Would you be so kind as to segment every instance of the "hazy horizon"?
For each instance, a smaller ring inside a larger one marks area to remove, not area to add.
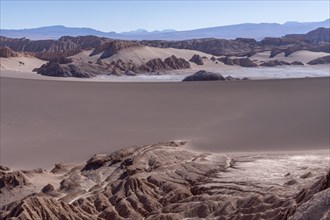
[[[138,28],[130,30],[120,32],[112,31],[103,31],[92,27],[82,26],[69,26],[61,24],[53,24],[51,25],[34,27],[20,28],[15,29],[13,28],[9,29],[3,28],[1,27],[0,29],[7,30],[23,30],[34,29],[52,27],[56,27],[75,28],[83,28],[92,29],[97,31],[106,32],[104,33],[108,32],[125,33],[141,31],[153,32],[162,31],[188,31],[190,30],[185,30],[167,29],[145,30],[147,29],[142,28]],[[300,21],[289,21],[282,23],[271,22],[251,23],[238,23],[234,24],[222,25],[198,28],[194,29],[189,29],[192,30],[203,29],[207,28],[218,27],[223,26],[221,27],[228,26],[246,24],[278,24],[283,25],[286,23],[294,22],[301,23],[309,23],[320,22],[328,20],[330,20],[330,18],[328,18],[318,21],[308,21],[304,22]]]
[[[275,23],[282,24],[288,22],[317,22],[329,19],[330,15],[328,9],[330,6],[330,1],[224,1],[121,1],[49,1],[45,2],[39,1],[13,1],[1,0],[1,29],[26,29],[60,25],[68,27],[89,28],[105,32],[122,32],[133,31],[141,29],[151,31],[172,29],[180,31],[206,28],[211,27],[232,25],[246,23]]]

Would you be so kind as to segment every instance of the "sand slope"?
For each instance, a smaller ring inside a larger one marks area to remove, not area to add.
[[[223,82],[161,83],[122,83],[70,82],[1,78],[1,163],[9,166],[29,168],[52,166],[55,162],[64,161],[68,162],[81,161],[95,153],[107,153],[130,145],[151,143],[176,139],[192,140],[192,145],[202,146],[203,151],[228,151],[273,150],[329,148],[329,78]]]
[[[301,50],[302,51],[297,51],[293,53],[286,57],[285,58],[284,52],[277,55],[271,58],[269,58],[270,54],[270,51],[266,51],[261,53],[258,53],[250,57],[251,60],[265,61],[274,60],[280,60],[285,61],[290,63],[296,61],[302,62],[302,63],[306,64],[310,61],[320,57],[323,57],[329,55],[329,53],[320,52],[316,52]]]
[[[0,62],[1,66],[0,69],[3,70],[9,70],[25,72],[32,72],[33,68],[37,68],[46,63],[47,62],[34,57],[25,57],[21,56],[21,57],[0,58]]]

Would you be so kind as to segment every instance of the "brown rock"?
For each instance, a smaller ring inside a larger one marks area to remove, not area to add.
[[[11,57],[17,57],[17,53],[16,53],[8,47],[6,46],[1,46],[0,49],[0,57],[8,58]]]
[[[330,55],[328,56],[320,57],[309,62],[307,63],[310,65],[325,64],[329,64],[330,62]]]
[[[193,55],[191,59],[189,61],[194,63],[198,65],[204,65],[204,64],[203,60],[201,56],[197,54],[196,54],[194,55]]]
[[[169,57],[164,60],[164,63],[172,69],[185,69],[190,68],[190,63],[184,59],[182,58],[177,58],[177,57],[173,55]]]
[[[278,60],[272,60],[264,62],[258,66],[272,67],[280,65],[292,65],[289,63],[284,61]]]

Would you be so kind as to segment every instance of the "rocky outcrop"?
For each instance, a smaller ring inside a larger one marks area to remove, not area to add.
[[[159,58],[154,58],[156,59],[149,60],[146,64],[141,66],[141,68],[149,70],[147,71],[149,72],[155,72],[159,70],[168,70],[171,68],[166,64]]]
[[[302,62],[298,61],[294,61],[290,63],[292,64],[290,65],[299,65],[297,66],[301,65],[299,66],[304,65]]]
[[[202,70],[197,72],[192,75],[186,77],[181,81],[211,81],[226,80],[226,78],[221,75],[216,73],[207,72],[204,70]]]
[[[139,43],[131,41],[123,41],[116,40],[108,42],[101,46],[104,50],[101,56],[100,55],[100,59],[104,59],[110,57],[115,54],[119,51],[123,49],[135,47],[139,47],[141,46]],[[98,48],[96,49],[95,49],[91,55],[96,54],[100,49]]]
[[[204,64],[203,60],[201,56],[197,54],[196,54],[194,55],[193,55],[191,59],[189,61],[194,63],[198,65],[204,65]]]
[[[255,67],[258,65],[254,63],[254,62],[247,58],[231,58],[227,56],[228,57],[222,57],[217,59],[217,60],[222,62],[227,65],[237,65],[243,67]]]
[[[247,39],[239,38],[235,40],[213,39],[198,39],[194,40],[174,41],[164,41],[160,40],[150,41],[141,41],[141,44],[154,47],[167,48],[187,49],[200,51],[217,56],[225,55],[229,56],[234,55],[243,55],[255,49],[259,48],[257,41],[253,39]],[[259,49],[262,50],[262,48]]]
[[[9,48],[5,46],[1,46],[3,47],[0,47],[0,57],[8,58],[11,57],[17,57],[17,53],[13,51]]]
[[[304,40],[313,43],[318,43],[323,42],[330,43],[330,28],[318,28],[318,29],[311,31],[304,35]]]
[[[51,219],[55,220],[70,219],[77,219],[86,220],[95,219],[95,216],[90,214],[79,208],[69,204],[50,198],[31,196],[24,200],[15,207],[8,215],[7,220],[10,217],[15,217],[15,219],[27,220],[40,219]]]
[[[208,72],[204,70],[202,70],[197,72],[192,75],[186,77],[181,81],[220,81],[218,80],[223,81],[228,80],[226,81],[235,80],[239,80],[241,79],[229,76],[225,77],[220,74],[216,73]],[[243,78],[243,80],[247,80],[247,78]]]
[[[173,55],[169,57],[164,60],[164,63],[172,69],[176,70],[177,69],[185,69],[190,68],[190,63],[184,59],[182,58],[177,58],[177,57]]]
[[[126,48],[139,46],[139,43],[132,41],[115,40],[93,36],[88,36],[72,37],[66,36],[61,38],[58,40],[41,40],[33,41],[24,38],[20,39],[15,39],[3,37],[0,37],[0,46],[6,46],[11,49],[18,52],[29,52],[41,59],[50,61],[49,60],[53,59],[58,56],[66,56],[64,57],[72,56],[84,50],[89,50],[94,49],[91,56],[99,53],[103,53],[100,58],[107,58],[121,50]]]
[[[1,191],[5,189],[12,189],[16,187],[22,186],[28,184],[28,180],[26,179],[24,174],[21,171],[5,172],[0,171],[0,193],[1,195]]]
[[[51,61],[46,64],[42,65],[41,67],[37,69],[37,73],[42,75],[56,77],[69,77],[88,78],[93,77],[102,74],[110,74],[112,73],[108,70],[98,65],[91,64],[82,62],[77,62],[63,63],[55,61]]]
[[[60,183],[56,182],[46,184],[40,187],[38,182],[31,181],[31,186],[22,185],[11,190],[7,200],[0,200],[0,219],[100,219],[182,219],[186,218],[203,219],[217,218],[232,219],[308,219],[324,217],[328,209],[326,196],[329,190],[329,175],[302,179],[298,178],[294,186],[277,183],[263,179],[253,180],[253,172],[260,172],[260,164],[254,169],[250,165],[261,158],[260,153],[256,156],[233,156],[222,154],[216,155],[186,151],[186,141],[171,141],[152,145],[136,146],[120,150],[110,154],[95,155],[83,165],[76,165],[61,175],[44,172],[37,174],[51,177],[42,181],[61,179]],[[242,178],[246,168],[240,169],[247,161],[249,165],[248,169],[249,179]],[[324,175],[323,171],[313,168],[314,172]],[[24,190],[30,190],[33,193],[21,195]],[[283,181],[292,178],[283,174]],[[32,179],[34,172],[27,172]],[[267,160],[277,161],[276,157]],[[22,191],[15,191],[18,187]],[[277,176],[276,181],[281,177]]]
[[[266,61],[260,64],[259,66],[270,67],[279,66],[286,65],[290,65],[292,64],[281,60],[269,60],[271,61]]]
[[[44,40],[32,41],[28,39],[25,38],[17,39],[2,37],[0,37],[0,46],[6,46],[15,51],[22,52],[53,52],[64,51],[75,50],[80,49],[80,46],[71,41],[49,40]]]
[[[153,73],[161,71],[173,70],[190,68],[190,63],[182,58],[178,58],[173,55],[163,60],[159,58],[152,59],[145,63],[139,66],[131,62],[124,63],[121,59],[114,60],[110,63],[102,60],[103,59],[98,60],[96,63],[88,62],[87,63],[80,60],[75,60],[70,58],[62,57],[53,58],[49,62],[34,70],[39,74],[48,76],[61,77],[70,77],[87,78],[94,77],[98,75],[114,75],[119,76],[124,74],[127,75],[136,75],[140,73]]]
[[[148,61],[147,63],[140,66],[136,68],[138,71],[139,72],[154,72],[168,70],[173,70],[190,68],[190,66],[189,62],[182,58],[177,58],[177,57],[173,55],[163,60],[159,58],[156,58]],[[135,72],[134,70],[131,71]]]
[[[323,42],[328,43],[330,43],[330,28],[325,28],[321,27],[321,28],[316,29],[307,33],[308,34],[298,34],[286,35],[285,37],[294,39],[304,41],[315,44]]]
[[[329,56],[321,57],[313,60],[307,63],[310,65],[325,64],[329,64],[330,62],[330,54]]]

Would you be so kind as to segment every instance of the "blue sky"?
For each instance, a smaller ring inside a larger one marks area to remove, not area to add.
[[[1,0],[1,29],[15,29],[30,28],[54,25],[63,25],[71,27],[88,27],[103,31],[114,31],[118,32],[135,30],[142,28],[150,31],[168,29],[185,30],[242,23],[283,23],[287,21],[298,21],[302,22],[313,21],[321,21],[330,17],[329,13],[330,5],[329,0],[315,1],[269,1],[190,1],[92,1],[81,1],[77,0],[73,1],[29,1]]]

